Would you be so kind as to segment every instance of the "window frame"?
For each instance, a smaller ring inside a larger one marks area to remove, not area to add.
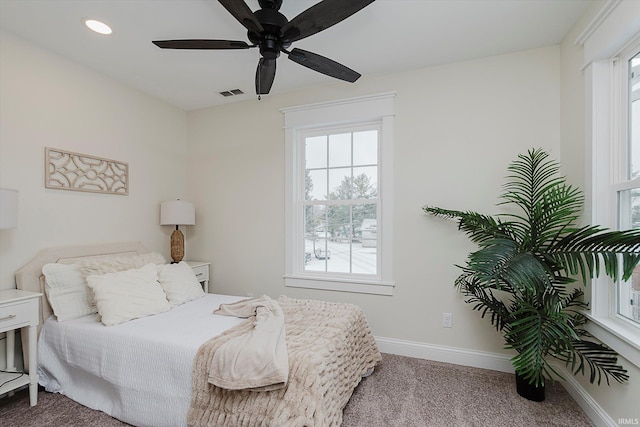
[[[624,90],[627,78],[621,69],[627,70],[627,65],[621,66],[621,59],[628,50],[640,40],[638,24],[631,18],[637,15],[639,7],[631,2],[609,2],[579,37],[577,43],[584,47],[585,66],[583,67],[585,79],[586,133],[586,172],[587,220],[592,223],[614,229],[618,227],[617,193],[619,189],[619,174],[626,170],[620,150],[626,149],[626,108]],[[636,366],[640,367],[640,328],[638,324],[618,314],[617,284],[603,274],[598,278],[593,279],[587,290],[590,301],[590,309],[586,314],[590,320],[586,326],[587,330]]]
[[[285,118],[285,271],[284,279],[285,286],[326,290],[386,295],[393,295],[394,284],[393,279],[393,142],[394,100],[395,92],[394,92],[280,109]],[[344,128],[351,129],[376,123],[379,128],[378,164],[377,261],[378,274],[374,276],[355,273],[340,273],[304,271],[304,234],[304,225],[302,201],[304,197],[304,149],[301,143],[301,135],[325,129]]]

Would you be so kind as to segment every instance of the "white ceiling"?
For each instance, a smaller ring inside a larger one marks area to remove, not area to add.
[[[255,97],[254,76],[259,54],[258,49],[217,51],[163,50],[152,44],[152,40],[195,38],[246,40],[246,30],[215,0],[0,0],[0,29],[10,32],[186,110],[202,108]],[[378,0],[334,27],[297,42],[292,45],[333,59],[359,72],[365,77],[545,46],[559,43],[588,6],[589,0]],[[336,83],[349,85],[298,65],[282,55],[278,61],[276,77],[271,94]],[[280,12],[290,19],[319,1],[315,0],[284,0]],[[87,30],[82,23],[87,17],[102,20],[112,27],[113,35],[102,36]],[[243,90],[246,95],[224,98],[218,92],[237,88]],[[257,0],[246,0],[252,11],[259,8]]]

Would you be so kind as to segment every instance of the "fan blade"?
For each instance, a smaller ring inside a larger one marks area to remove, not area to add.
[[[281,35],[283,39],[292,42],[302,39],[321,31],[334,25],[349,17],[376,0],[324,0],[309,8],[295,17],[281,29]]]
[[[232,15],[248,30],[257,34],[261,33],[264,30],[260,22],[256,19],[248,5],[242,0],[218,0],[228,12]]]
[[[161,48],[168,49],[247,49],[253,47],[242,41],[217,40],[197,39],[184,39],[182,40],[171,40],[153,41],[153,44]]]
[[[256,72],[255,82],[257,95],[266,94],[270,92],[273,82],[275,78],[276,68],[276,59],[270,59],[260,58]]]
[[[296,48],[289,53],[289,59],[308,68],[326,75],[352,83],[356,81],[361,75],[355,71],[335,61],[317,54]]]

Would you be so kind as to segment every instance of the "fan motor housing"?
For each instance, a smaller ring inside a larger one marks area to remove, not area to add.
[[[260,9],[254,12],[254,15],[265,30],[259,34],[249,31],[247,36],[251,42],[258,45],[260,49],[261,55],[267,59],[276,59],[280,54],[281,48],[287,48],[291,43],[282,43],[280,36],[280,31],[282,27],[288,23],[288,19],[283,15],[274,9]]]
[[[271,35],[267,34],[259,43],[259,47],[261,55],[266,59],[276,59],[280,54],[280,47],[277,38]]]
[[[270,9],[279,10],[281,6],[282,2],[282,0],[259,0],[259,4],[262,9]]]

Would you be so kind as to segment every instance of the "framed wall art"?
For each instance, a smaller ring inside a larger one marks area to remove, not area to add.
[[[47,147],[45,147],[45,188],[87,192],[123,195],[128,195],[129,188],[128,167],[127,163],[104,158]]]

